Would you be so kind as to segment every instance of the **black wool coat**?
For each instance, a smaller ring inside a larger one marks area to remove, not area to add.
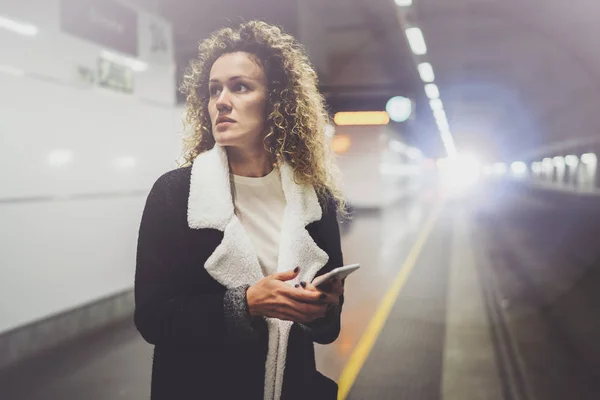
[[[342,296],[339,307],[332,308],[326,317],[307,325],[296,323],[286,324],[249,315],[245,295],[247,287],[260,277],[254,273],[245,278],[239,278],[236,268],[256,269],[256,261],[244,251],[244,238],[240,236],[230,204],[228,174],[223,173],[225,153],[220,149],[214,149],[200,161],[196,160],[193,166],[168,172],[156,181],[147,199],[139,231],[135,281],[135,324],[145,340],[154,345],[151,396],[152,400],[202,399],[337,399],[337,384],[316,371],[313,342],[327,344],[333,342],[339,334]],[[305,261],[311,265],[301,265],[300,279],[309,280],[343,264],[335,207],[331,201],[318,201],[317,210],[307,211],[312,217],[299,224],[297,219],[317,197],[298,195],[297,185],[289,182],[289,171],[281,170],[282,183],[291,211],[286,210],[286,223],[294,228],[282,228],[282,241],[280,259]],[[270,333],[279,332],[279,345],[269,338]],[[275,378],[277,367],[283,374],[282,383],[277,387],[280,378]],[[288,350],[281,359],[282,347],[286,341]],[[282,265],[282,269],[292,269],[297,265]],[[215,224],[221,214],[229,216]],[[231,264],[241,264],[232,266],[234,273],[227,275]],[[308,233],[302,240],[302,228]],[[218,209],[226,204],[227,212]],[[269,356],[269,345],[275,346]],[[277,324],[285,327],[278,332]],[[307,256],[312,250],[315,256]]]

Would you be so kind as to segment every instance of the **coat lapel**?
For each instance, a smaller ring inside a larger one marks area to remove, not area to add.
[[[229,169],[226,150],[216,144],[214,148],[197,156],[192,166],[188,207],[188,226],[193,229],[217,229],[224,233],[222,241],[207,260],[204,266],[207,271],[217,282],[228,288],[253,284],[264,277],[252,244],[235,212],[231,191]],[[281,227],[278,261],[278,272],[287,271],[299,266],[301,270],[298,278],[287,283],[292,285],[302,280],[310,282],[316,274],[328,261],[328,254],[318,247],[306,229],[307,225],[322,218],[322,210],[315,191],[311,186],[299,185],[294,182],[292,168],[284,163],[280,168],[282,187],[286,201],[286,206]],[[276,319],[266,318],[269,331],[269,343],[265,371],[265,399],[279,399],[282,391],[289,334],[293,323]]]

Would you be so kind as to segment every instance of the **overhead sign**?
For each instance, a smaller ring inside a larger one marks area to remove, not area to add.
[[[61,0],[60,7],[60,23],[62,31],[76,36],[133,56],[138,56],[138,19],[135,11],[113,0]]]

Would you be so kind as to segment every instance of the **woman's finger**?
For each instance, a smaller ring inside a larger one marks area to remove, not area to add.
[[[324,299],[323,293],[317,290],[307,290],[301,286],[297,288],[292,288],[282,293],[287,296],[293,300],[302,302],[307,303],[317,303]]]
[[[344,290],[343,286],[339,280],[340,279],[335,279],[330,282],[331,284],[331,291],[324,291],[322,287],[316,287],[310,283],[307,283],[305,287],[306,290],[320,292],[325,294],[327,296],[322,300],[330,304],[339,304],[339,297],[343,294]]]

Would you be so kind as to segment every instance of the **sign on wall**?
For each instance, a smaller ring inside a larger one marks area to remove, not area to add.
[[[140,13],[138,23],[139,51],[140,58],[147,61],[152,64],[160,64],[165,65],[173,63],[174,59],[172,41],[172,33],[170,25],[162,20],[147,13]]]
[[[138,17],[135,11],[113,0],[61,0],[60,9],[60,25],[62,30],[73,35],[133,56],[138,56]]]
[[[134,89],[134,82],[133,71],[128,67],[104,58],[98,58],[98,85],[110,89],[127,93],[132,93]]]

